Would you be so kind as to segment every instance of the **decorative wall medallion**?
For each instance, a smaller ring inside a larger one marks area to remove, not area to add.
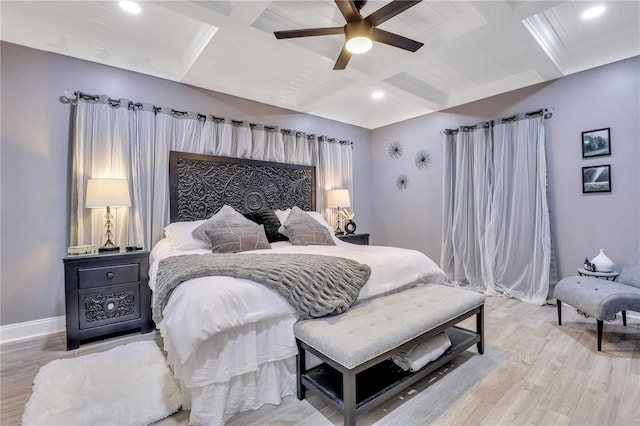
[[[428,168],[431,164],[432,163],[432,159],[431,155],[428,151],[424,150],[421,150],[416,153],[415,159],[414,161],[417,168],[420,169]]]
[[[396,180],[396,185],[400,190],[404,190],[408,188],[409,183],[409,179],[406,175],[402,174],[401,176],[400,174]]]
[[[393,159],[397,159],[402,156],[403,152],[403,148],[401,144],[399,142],[395,141],[390,144],[388,148],[388,152],[389,156]]]

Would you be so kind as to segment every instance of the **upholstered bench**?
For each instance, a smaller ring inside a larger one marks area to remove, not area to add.
[[[294,331],[299,351],[297,358],[297,399],[304,399],[307,389],[314,391],[328,403],[343,413],[345,425],[354,425],[357,416],[371,409],[442,366],[475,343],[480,354],[484,352],[483,321],[484,296],[475,292],[442,285],[429,284],[360,303],[343,314],[325,318],[301,321],[295,324]],[[408,350],[416,344],[423,342],[445,330],[453,344],[441,357],[414,373],[402,371],[389,360],[392,355]],[[453,326],[463,320],[476,314],[476,331]],[[307,369],[306,362],[306,350],[324,361],[318,366]]]

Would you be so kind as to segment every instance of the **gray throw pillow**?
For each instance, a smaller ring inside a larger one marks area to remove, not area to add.
[[[232,227],[209,229],[205,229],[205,233],[210,243],[213,253],[234,253],[253,250],[270,249],[271,247],[267,239],[262,225],[247,227]]]
[[[294,207],[283,225],[284,230],[290,241],[294,245],[336,245],[329,231],[325,226],[321,224],[311,216],[297,207]]]
[[[640,247],[637,247],[631,254],[618,280],[619,282],[636,287],[640,288]]]
[[[208,243],[209,239],[204,230],[214,230],[218,228],[239,227],[257,227],[259,225],[246,218],[241,214],[228,205],[224,205],[220,210],[205,222],[192,231],[192,236]]]

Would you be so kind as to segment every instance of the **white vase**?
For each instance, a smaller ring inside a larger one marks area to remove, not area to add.
[[[614,262],[610,258],[606,256],[604,249],[600,249],[599,254],[590,261],[594,265],[596,272],[614,272]]]

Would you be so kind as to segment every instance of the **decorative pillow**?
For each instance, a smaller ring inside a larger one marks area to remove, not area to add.
[[[296,213],[290,223],[300,223],[300,216],[305,218],[310,217],[318,223],[326,228],[332,236],[334,233],[333,228],[326,222],[320,213],[313,211],[305,211],[294,205],[293,209],[281,210],[274,211],[283,225],[288,220],[291,213],[295,211]],[[287,232],[282,225],[278,230],[278,232],[288,237]]]
[[[208,238],[213,253],[232,253],[255,250],[270,249],[271,247],[266,237],[263,225],[257,225],[248,227],[229,227],[209,229],[205,229],[205,233]]]
[[[291,211],[290,207],[289,209],[284,210],[280,210],[276,209],[275,212],[275,213],[279,220],[282,225],[286,220]]]
[[[182,251],[196,249],[209,249],[208,241],[204,241],[196,238],[192,235],[193,230],[205,223],[205,220],[196,220],[198,221],[175,222],[168,225],[164,228],[164,233],[171,246],[173,249]]]
[[[281,223],[274,210],[263,210],[261,211],[251,212],[243,215],[248,219],[258,224],[263,225],[267,239],[270,243],[278,241],[288,241],[287,237],[277,231],[281,225]]]
[[[192,231],[192,236],[209,244],[209,240],[205,232],[208,229],[212,229],[230,227],[256,227],[259,225],[245,217],[228,205],[224,205],[219,211],[206,221],[195,229]]]
[[[329,230],[310,215],[296,207],[294,207],[283,225],[284,231],[283,233],[288,236],[293,245],[335,245],[332,235]]]
[[[640,246],[631,253],[631,254],[618,280],[619,282],[636,287],[640,288]]]

